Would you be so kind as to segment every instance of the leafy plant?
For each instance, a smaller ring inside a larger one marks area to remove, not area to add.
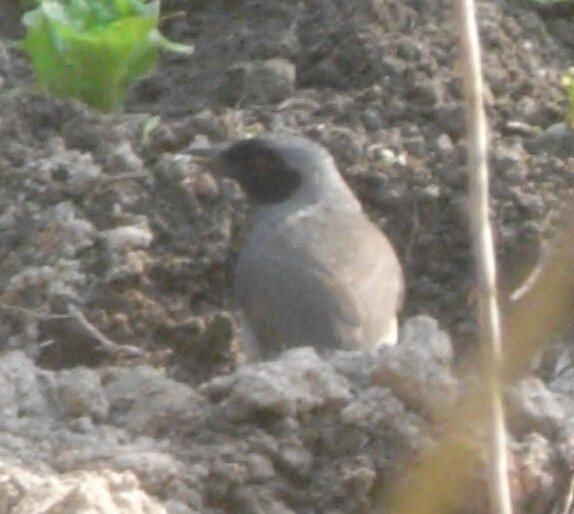
[[[41,0],[36,8],[24,14],[23,21],[27,31],[22,46],[31,58],[38,84],[57,97],[78,99],[95,108],[105,111],[117,111],[122,109],[129,84],[150,74],[155,68],[159,48],[181,53],[191,53],[191,47],[169,41],[161,35],[157,27],[159,20],[159,0]]]
[[[568,97],[568,109],[566,117],[566,122],[569,127],[574,129],[574,67],[571,67],[566,74],[562,79],[562,85],[566,88]]]

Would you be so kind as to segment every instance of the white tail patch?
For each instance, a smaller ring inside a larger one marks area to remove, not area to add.
[[[388,346],[397,344],[398,340],[398,321],[396,315],[390,322],[387,332],[382,336],[376,346],[377,348],[383,345],[387,345]]]

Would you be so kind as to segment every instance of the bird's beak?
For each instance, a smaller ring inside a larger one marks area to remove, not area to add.
[[[220,158],[223,152],[227,149],[229,145],[224,143],[207,146],[191,146],[183,152],[190,155],[199,163],[206,166],[214,171],[218,169],[220,165]]]

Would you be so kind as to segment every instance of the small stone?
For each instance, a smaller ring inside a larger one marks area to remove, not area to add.
[[[145,226],[123,226],[101,232],[100,234],[112,250],[146,249],[150,247],[153,240],[153,235],[149,227]]]
[[[295,88],[296,70],[294,65],[288,60],[281,58],[274,58],[269,60],[235,64],[227,69],[222,82],[217,89],[216,93],[219,99],[227,105],[233,106],[242,101],[261,104],[277,103],[281,102],[294,93]]]
[[[116,173],[121,173],[141,171],[143,168],[143,161],[135,152],[130,142],[128,141],[124,141],[110,148],[106,164],[106,167],[110,170]]]
[[[75,368],[75,369],[59,371],[56,375],[56,388],[60,407],[64,416],[70,418],[79,418],[86,416],[98,420],[102,420],[107,417],[109,406],[99,376],[95,371],[85,368]]]
[[[217,199],[222,195],[218,184],[212,174],[208,173],[199,173],[189,180],[191,181],[194,191],[198,198],[202,198],[208,200],[213,200]]]
[[[313,456],[307,449],[302,446],[285,445],[281,447],[277,456],[277,465],[282,469],[286,469],[289,473],[303,478],[306,477],[312,468],[314,460]]]
[[[556,396],[556,394],[549,390],[541,380],[535,377],[530,377],[520,382],[507,393],[507,415],[509,427],[516,435],[535,431],[549,437],[553,435],[566,417],[566,413]]]
[[[262,483],[272,479],[275,475],[275,471],[272,462],[265,456],[253,453],[248,455],[246,463],[249,480],[254,483]]]
[[[448,154],[452,153],[454,150],[454,145],[449,135],[443,132],[438,138],[436,142],[437,147],[441,153]]]
[[[381,115],[377,110],[371,108],[367,109],[363,112],[361,117],[363,125],[368,132],[376,132],[384,127],[384,122]]]

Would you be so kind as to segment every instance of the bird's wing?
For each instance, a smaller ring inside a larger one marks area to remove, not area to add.
[[[310,345],[322,350],[359,347],[363,345],[363,336],[364,309],[344,275],[336,274],[330,268],[303,254],[284,256],[277,252],[266,252],[254,261],[236,271],[235,290],[238,301],[262,347],[270,353],[275,353],[286,347]]]
[[[339,254],[343,256],[345,271],[358,297],[362,300],[366,315],[364,328],[368,347],[372,348],[383,342],[397,342],[384,339],[385,335],[389,333],[389,329],[397,323],[396,317],[402,306],[404,297],[404,280],[402,270],[396,254],[391,244],[375,225],[365,218],[362,222],[361,232],[363,237],[351,237],[347,246],[339,249]]]

